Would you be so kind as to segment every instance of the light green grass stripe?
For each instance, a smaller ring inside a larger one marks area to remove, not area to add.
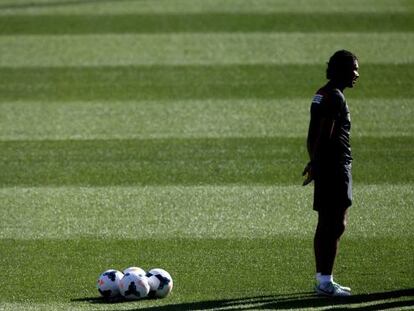
[[[290,137],[303,136],[307,130],[308,112],[312,93],[308,99],[265,100],[198,100],[168,101],[97,102],[70,102],[66,103],[22,102],[0,103],[0,140],[51,140],[74,139],[86,140],[90,139],[173,138],[265,137],[278,136],[286,136]],[[393,102],[398,108],[408,101],[403,100]],[[412,105],[407,104],[407,113]],[[398,130],[393,134],[399,134]]]
[[[169,186],[167,187],[113,187],[91,188],[76,187],[4,188],[0,189],[1,203],[0,216],[0,238],[25,240],[40,239],[70,239],[83,237],[103,239],[145,239],[194,238],[206,239],[211,238],[265,238],[274,236],[303,237],[312,235],[317,215],[312,210],[312,187],[290,186],[285,187],[267,186],[213,186],[193,187]],[[414,234],[411,221],[414,216],[412,207],[413,184],[405,185],[357,185],[354,189],[354,205],[351,210],[350,222],[347,236],[351,238],[364,237],[387,237],[387,236],[412,238]]]
[[[0,103],[0,141],[15,140],[57,140],[130,139],[179,138],[259,137],[304,137],[307,132],[311,94],[307,98],[296,98],[268,100],[193,100],[171,101],[83,102],[10,102]],[[349,104],[353,121],[352,135],[355,137],[370,136],[382,137],[409,136],[414,133],[414,99],[352,99],[352,91],[349,91]]]
[[[310,221],[312,212],[309,206],[310,190],[297,187],[179,187],[151,187],[59,188],[6,188],[0,190],[3,204],[1,222],[1,238],[30,239],[63,239],[81,237],[117,239],[162,239],[186,237],[197,238],[235,238],[264,237],[282,233],[289,235],[302,234],[311,232]],[[283,205],[276,203],[283,199]],[[302,219],[303,214],[307,215]]]
[[[349,0],[345,2],[340,0],[263,0],[259,1],[251,0],[177,0],[115,1],[70,1],[38,0],[34,1],[30,0],[2,0],[0,3],[0,14],[74,14],[94,14],[147,13],[187,13],[218,12],[237,13],[242,12],[251,13],[285,12],[304,12],[308,13],[331,12],[347,13],[358,12],[367,12],[371,13],[384,12],[405,12],[413,9],[412,2],[404,0]]]
[[[0,67],[28,67],[95,66],[156,65],[214,65],[237,64],[324,64],[335,50],[345,48],[354,51],[359,57],[361,64],[401,64],[414,62],[414,33],[396,33],[253,33],[231,34],[216,33],[198,34],[155,34],[151,35],[143,34],[68,35],[56,36],[31,35],[17,36],[0,36]]]

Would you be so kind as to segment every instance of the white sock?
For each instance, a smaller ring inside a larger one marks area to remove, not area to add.
[[[318,283],[321,284],[326,283],[333,282],[333,276],[331,275],[322,275],[321,273],[317,273],[316,276]]]

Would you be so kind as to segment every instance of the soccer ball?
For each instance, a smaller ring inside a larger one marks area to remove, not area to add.
[[[159,268],[154,268],[156,269],[152,269],[146,274],[148,278],[148,282],[150,287],[150,292],[148,296],[158,298],[163,298],[167,296],[171,291],[173,287],[173,281],[171,276],[168,272],[164,270]]]
[[[97,283],[97,287],[102,297],[107,298],[112,298],[118,296],[120,292],[119,285],[120,281],[123,277],[123,273],[117,270],[111,269],[104,271],[99,277]]]
[[[120,292],[122,296],[129,300],[135,300],[139,299],[144,298],[148,295],[150,288],[147,277],[139,275],[138,274],[129,272],[124,275],[119,284]]]
[[[146,274],[145,270],[141,269],[143,268],[137,267],[130,267],[126,269],[122,272],[125,274],[129,273],[133,273],[137,274],[141,276],[145,276]]]

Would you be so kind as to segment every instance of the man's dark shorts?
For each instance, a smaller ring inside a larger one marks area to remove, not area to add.
[[[340,165],[332,165],[318,166],[314,168],[314,202],[313,206],[314,210],[319,211],[326,209],[346,209],[352,205],[352,183],[351,164],[344,165]]]

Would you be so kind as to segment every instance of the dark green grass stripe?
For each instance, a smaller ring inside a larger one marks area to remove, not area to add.
[[[99,15],[8,15],[0,16],[0,34],[81,34],[124,33],[160,33],[193,32],[272,32],[276,31],[291,32],[371,32],[414,31],[414,13],[354,13],[350,14],[334,13],[289,13],[253,14],[244,13],[232,14],[208,13],[210,14],[151,14]]]
[[[35,1],[30,1],[19,3],[5,3],[0,4],[0,10],[19,10],[48,8],[48,9],[60,7],[64,7],[76,5],[89,4],[94,4],[92,3],[101,4],[107,2],[111,2],[114,0],[50,0],[45,2]],[[126,2],[130,2],[132,0],[117,0],[118,3]]]
[[[224,99],[310,97],[325,80],[325,65],[228,65],[212,66],[202,65],[162,66],[76,67],[46,68],[42,67],[24,68],[0,68],[0,101],[21,100],[50,100],[57,101],[80,100],[130,100],[153,99]],[[414,64],[391,65],[377,64],[365,64],[361,60],[360,71],[361,76],[357,88],[347,92],[353,98],[413,98]]]
[[[307,159],[304,138],[219,138],[217,139],[179,139],[145,140],[59,141],[12,141],[0,142],[0,186],[82,185],[100,186],[111,185],[177,185],[236,184],[276,184],[280,185],[300,184],[301,180],[300,174]],[[354,169],[355,183],[408,183],[414,180],[413,171],[407,168],[414,167],[414,137],[393,137],[391,138],[357,138],[353,140],[355,162]]]
[[[172,295],[164,300],[165,306],[160,306],[160,301],[142,300],[139,307],[157,306],[147,310],[205,310],[231,306],[243,309],[246,304],[257,303],[258,309],[291,309],[330,306],[335,303],[343,304],[344,300],[320,300],[302,293],[311,289],[313,272],[312,237],[304,238],[292,236],[277,236],[256,240],[253,235],[251,239],[168,239],[120,240],[105,238],[62,240],[0,240],[0,249],[5,251],[1,257],[3,276],[7,280],[2,287],[1,302],[59,302],[101,303],[95,284],[99,274],[109,268],[123,269],[131,265],[140,266],[146,269],[153,267],[162,267],[170,272],[175,284]],[[373,295],[353,296],[347,304],[369,303],[378,303],[384,300],[402,297],[412,297],[412,262],[413,250],[404,238],[391,235],[387,237],[367,237],[363,239],[347,238],[341,244],[341,253],[336,266],[337,275],[351,284],[356,294],[370,293]],[[30,275],[22,287],[22,275]],[[257,278],[251,275],[264,275],[267,279]],[[107,309],[116,309],[112,303]],[[405,306],[412,302],[411,298]]]

